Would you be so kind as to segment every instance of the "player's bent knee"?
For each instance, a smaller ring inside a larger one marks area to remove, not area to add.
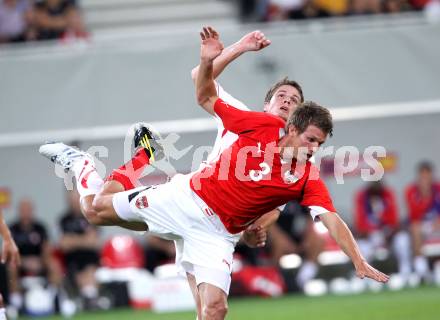
[[[106,225],[105,224],[103,220],[99,215],[103,208],[100,202],[96,200],[96,196],[92,203],[82,205],[82,211],[84,216],[88,221],[90,224],[98,226],[102,225]]]
[[[91,201],[89,199],[83,198],[79,201],[81,201],[81,210],[84,216],[90,224],[97,225],[99,225],[98,217],[97,216],[97,212],[95,211]]]
[[[203,308],[202,315],[203,319],[224,319],[226,316],[228,310],[227,306],[223,306],[219,305],[217,306],[205,306],[207,307]]]
[[[95,196],[92,203],[92,209],[97,212],[101,211],[105,209],[105,200],[106,196],[100,193],[99,193],[95,195]]]
[[[112,195],[105,195],[97,193],[95,197],[92,204],[92,208],[98,215],[104,215],[109,212],[112,211],[113,207],[112,200]]]
[[[119,217],[118,217],[113,208],[112,199],[112,195],[107,195],[97,194],[94,199],[92,205],[92,209],[94,212],[95,217],[94,218],[94,224],[99,225],[117,225],[120,221]]]
[[[217,299],[210,299],[202,308],[203,319],[224,319],[228,311],[228,308],[227,301],[221,298]]]
[[[89,223],[96,226],[100,226],[107,225],[105,222],[99,215],[96,211],[92,210],[89,211],[84,213],[85,218],[86,218]]]
[[[83,214],[86,219],[90,224],[95,225],[100,225],[100,220],[98,217],[96,212],[92,210],[85,210],[87,211],[83,211]]]

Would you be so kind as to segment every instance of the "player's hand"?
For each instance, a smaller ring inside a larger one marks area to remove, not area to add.
[[[364,260],[362,260],[362,261],[359,265],[355,266],[356,270],[356,275],[360,278],[362,279],[366,277],[374,280],[380,282],[384,283],[388,281],[389,280],[389,276],[381,272],[373,267]]]
[[[8,263],[13,267],[17,267],[21,263],[18,249],[13,239],[3,239],[1,258],[1,263]]]
[[[224,47],[222,43],[219,39],[219,35],[216,30],[209,26],[203,27],[203,29],[200,33],[201,40],[201,53],[200,55],[202,60],[213,61],[216,57],[220,55]]]
[[[258,51],[265,48],[271,44],[271,40],[267,39],[263,32],[256,30],[243,36],[238,42],[239,47],[240,47],[243,52],[252,51]]]
[[[248,226],[246,230],[243,233],[242,238],[245,244],[250,247],[253,248],[264,247],[266,244],[267,236],[267,232],[260,226],[256,226],[252,224],[252,225]]]

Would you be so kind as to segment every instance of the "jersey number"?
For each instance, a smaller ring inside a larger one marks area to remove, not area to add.
[[[261,170],[250,170],[249,172],[249,176],[251,180],[257,182],[263,179],[263,176],[269,173],[270,171],[270,167],[267,163],[263,162],[259,164]]]

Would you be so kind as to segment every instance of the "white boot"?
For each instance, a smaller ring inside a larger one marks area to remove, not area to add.
[[[421,278],[426,282],[430,283],[432,279],[431,274],[429,268],[428,260],[426,257],[422,256],[416,256],[414,259],[414,265],[415,271],[419,276]]]
[[[302,289],[306,283],[310,280],[311,280],[317,275],[318,271],[318,265],[315,263],[311,261],[305,261],[300,268],[297,275],[296,280],[298,286]]]
[[[86,158],[90,158],[90,161],[94,161],[93,160],[90,155],[73,147],[67,145],[61,142],[50,142],[40,146],[39,153],[49,159],[56,164],[62,166],[65,170],[69,170],[73,165],[78,160]]]

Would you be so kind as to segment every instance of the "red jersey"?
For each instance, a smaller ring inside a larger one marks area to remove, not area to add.
[[[384,227],[396,228],[398,225],[398,216],[396,199],[393,192],[389,188],[384,188],[380,196],[373,200],[368,194],[368,190],[363,190],[358,193],[356,197],[355,209],[355,225],[358,232],[369,234],[374,231],[380,230]]]
[[[229,232],[237,234],[262,215],[292,200],[298,200],[303,206],[318,207],[331,212],[335,212],[331,199],[325,185],[318,175],[317,169],[308,161],[303,165],[297,165],[295,159],[289,163],[281,160],[277,147],[279,141],[285,134],[285,122],[278,117],[265,113],[239,110],[219,99],[215,103],[214,110],[223,122],[225,129],[238,135],[238,140],[222,152],[217,160],[193,175],[191,179],[191,188],[219,217]]]
[[[405,194],[405,198],[408,210],[409,220],[413,222],[424,220],[429,220],[434,219],[440,216],[440,184],[433,184],[432,189],[431,197],[423,198],[420,193],[417,184],[410,184],[406,189]]]

